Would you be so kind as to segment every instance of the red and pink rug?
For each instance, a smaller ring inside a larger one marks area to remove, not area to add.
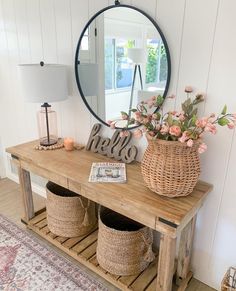
[[[101,283],[97,282],[94,278],[87,274],[77,266],[62,256],[38,239],[29,233],[23,230],[1,215],[0,216],[0,290],[9,291],[41,291],[52,291],[56,290],[60,291],[69,290],[73,291],[82,290],[90,291],[91,290],[108,290]]]

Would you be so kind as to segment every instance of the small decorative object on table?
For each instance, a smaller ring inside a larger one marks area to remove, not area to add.
[[[67,137],[69,138],[64,138],[64,146],[65,150],[70,151],[74,150],[74,139],[72,138]]]
[[[163,114],[162,104],[164,100],[162,96],[154,96],[148,100],[139,104],[136,109],[132,109],[129,113],[122,112],[122,118],[127,120],[127,127],[131,124],[143,125],[143,129],[137,129],[134,135],[140,138],[145,132],[148,142],[148,147],[145,153],[141,164],[141,168],[144,180],[148,188],[158,194],[170,197],[183,196],[189,195],[193,190],[198,180],[200,173],[200,168],[199,153],[203,153],[207,148],[206,144],[201,141],[204,133],[209,132],[213,134],[217,133],[216,125],[226,126],[230,129],[234,128],[236,123],[236,114],[228,114],[226,104],[221,112],[218,116],[213,113],[206,117],[198,118],[196,106],[205,99],[204,94],[197,94],[192,100],[189,95],[193,92],[193,88],[189,86],[184,89],[187,94],[187,99],[182,105],[182,112],[172,111]],[[147,112],[152,108],[156,108],[155,113],[151,114]],[[111,126],[113,129],[117,121],[112,121]],[[172,95],[170,99],[176,97]],[[160,108],[160,112],[156,111]]]
[[[232,267],[230,267],[224,277],[221,284],[221,291],[235,291],[236,289],[236,268]]]
[[[100,136],[101,124],[95,124],[93,127],[89,137],[89,139],[86,146],[86,150],[90,150],[95,153],[99,153],[99,154],[108,156],[109,158],[113,158],[119,161],[121,161],[125,163],[129,163],[133,162],[136,158],[137,154],[137,148],[133,145],[129,145],[130,139],[131,141],[132,133],[130,132],[126,132],[128,133],[124,136],[119,136],[121,135],[121,131],[120,130],[116,130],[111,138],[104,138]]]
[[[35,149],[38,150],[54,150],[59,149],[64,147],[64,144],[62,139],[58,139],[57,143],[53,145],[49,146],[44,146],[40,145],[40,144],[35,146]]]

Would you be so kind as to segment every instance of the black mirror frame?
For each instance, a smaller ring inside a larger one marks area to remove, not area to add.
[[[87,23],[81,33],[79,40],[77,44],[75,56],[75,74],[77,86],[79,90],[81,96],[86,106],[92,115],[100,122],[105,125],[109,127],[109,125],[103,120],[92,110],[87,101],[83,93],[80,82],[79,77],[78,66],[80,63],[78,56],[79,58],[79,53],[82,40],[83,37],[85,32],[94,19],[104,12],[111,9],[119,7],[123,7],[132,9],[137,11],[145,16],[150,20],[157,30],[161,37],[165,47],[166,51],[168,68],[168,72],[165,90],[163,94],[163,96],[164,100],[168,92],[170,82],[171,74],[171,61],[170,54],[166,39],[165,38],[160,28],[154,19],[149,15],[145,12],[138,8],[130,5],[120,4],[116,4],[104,8],[98,11]],[[140,125],[129,128],[125,129],[131,130],[140,126]],[[154,113],[158,111],[158,108],[157,108]],[[120,129],[122,128],[118,128],[116,129]]]

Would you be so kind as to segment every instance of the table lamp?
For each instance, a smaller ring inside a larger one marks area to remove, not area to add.
[[[50,146],[57,143],[58,139],[57,126],[57,121],[56,112],[51,109],[51,105],[47,102],[53,102],[60,101],[64,100],[68,98],[67,70],[66,65],[50,64],[44,64],[44,62],[40,62],[40,64],[23,64],[19,65],[21,79],[23,92],[25,101],[37,103],[44,103],[41,105],[41,109],[38,113],[38,126],[40,142],[40,145],[45,146]]]
[[[130,101],[129,110],[131,110],[133,101],[134,88],[136,79],[137,71],[138,69],[138,71],[140,82],[141,89],[143,90],[143,83],[141,69],[141,64],[144,63],[144,49],[138,48],[128,48],[128,58],[133,62],[134,66],[134,70],[132,84]]]

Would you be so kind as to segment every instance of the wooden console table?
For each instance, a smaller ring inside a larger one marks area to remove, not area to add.
[[[127,183],[123,184],[101,183],[89,183],[88,179],[92,162],[112,161],[106,157],[83,150],[67,152],[63,149],[51,151],[38,151],[34,149],[36,142],[30,142],[9,148],[6,151],[11,154],[13,162],[17,163],[23,197],[25,216],[24,220],[28,227],[91,269],[122,290],[146,290],[171,291],[174,273],[179,290],[185,290],[193,274],[189,269],[196,216],[198,211],[207,195],[211,190],[212,186],[202,181],[198,182],[192,194],[186,197],[172,199],[159,196],[145,187],[141,173],[139,163],[127,165]],[[82,195],[96,202],[143,224],[160,233],[161,237],[158,257],[146,270],[135,276],[117,276],[110,274],[101,268],[96,259],[97,229],[94,229],[88,236],[73,238],[67,238],[59,237],[50,232],[47,226],[46,213],[45,209],[35,214],[34,209],[30,176],[30,172],[40,176]],[[176,250],[177,236],[180,236],[180,248]]]

